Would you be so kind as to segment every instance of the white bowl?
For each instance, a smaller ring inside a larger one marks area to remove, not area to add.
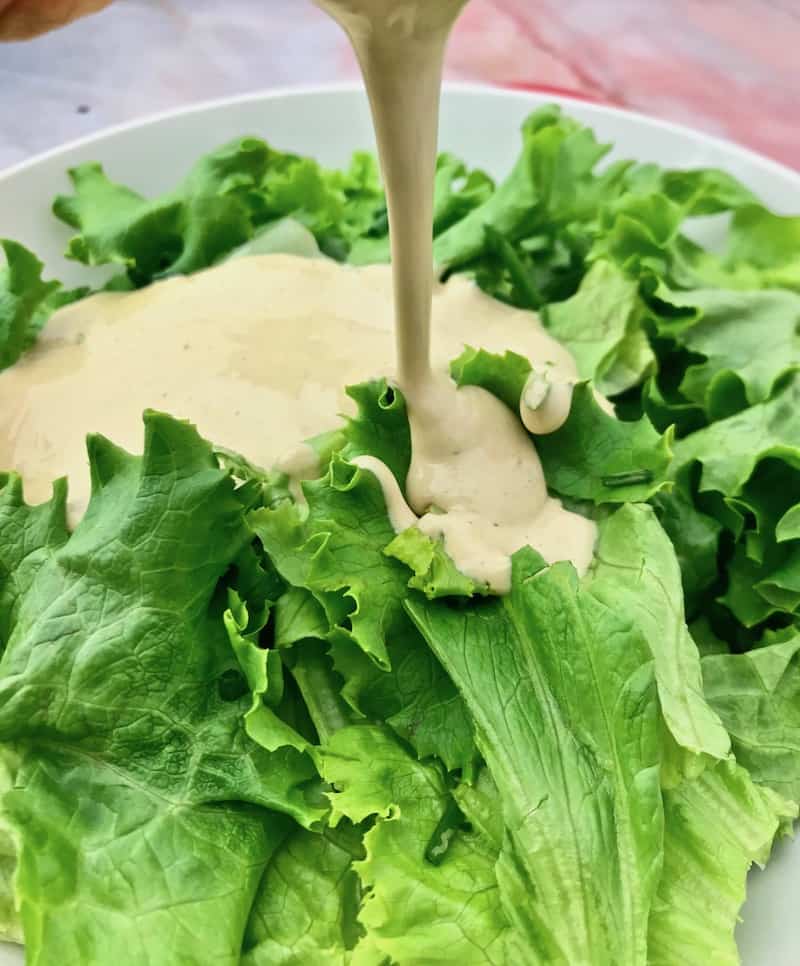
[[[260,135],[278,147],[310,155],[327,165],[343,165],[356,148],[372,148],[374,143],[365,96],[357,86],[351,85],[316,89],[279,90],[211,102],[123,125],[52,151],[0,173],[0,236],[22,241],[45,261],[48,274],[73,284],[94,271],[99,280],[105,273],[103,269],[89,270],[63,259],[62,254],[71,231],[50,214],[50,202],[57,193],[70,190],[65,169],[86,161],[101,161],[111,178],[150,196],[173,187],[197,157],[229,139],[245,134]],[[508,170],[520,150],[519,126],[528,113],[542,103],[557,101],[572,115],[593,127],[601,140],[615,143],[613,157],[628,157],[672,167],[721,167],[740,179],[773,209],[786,214],[800,212],[800,174],[738,146],[676,125],[617,109],[564,98],[474,86],[448,86],[442,102],[440,146],[499,176]],[[795,908],[800,889],[800,843],[780,843],[766,872],[753,871],[737,936],[744,966],[795,966],[800,960],[800,921]],[[0,943],[0,966],[23,963],[20,949]],[[713,241],[714,223],[703,228],[707,241]]]

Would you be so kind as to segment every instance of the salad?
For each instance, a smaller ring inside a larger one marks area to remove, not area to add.
[[[568,563],[546,565],[534,546],[514,554],[511,593],[495,597],[457,570],[442,544],[413,529],[394,533],[376,477],[352,462],[364,454],[382,460],[403,487],[411,458],[403,393],[382,378],[348,388],[358,413],[311,442],[323,471],[297,494],[284,472],[258,466],[170,414],[145,412],[143,455],[132,455],[100,435],[87,437],[93,496],[83,520],[68,527],[65,480],[54,481],[51,500],[32,507],[12,467],[0,479],[0,933],[25,945],[28,964],[519,964],[701,966],[738,963],[734,932],[750,865],[767,861],[775,838],[791,833],[800,794],[800,220],[774,214],[722,170],[671,170],[631,161],[602,162],[609,149],[587,128],[548,105],[524,122],[520,158],[502,182],[446,153],[437,160],[433,250],[444,277],[463,272],[494,298],[534,311],[576,358],[581,375],[565,425],[536,441],[550,492],[600,526],[594,561],[584,578]],[[145,199],[90,163],[70,171],[75,193],[55,199],[53,212],[75,230],[67,255],[83,264],[115,267],[108,289],[125,292],[256,252],[289,252],[362,265],[389,260],[388,225],[375,159],[361,152],[340,172],[245,136],[200,159],[172,193]],[[0,279],[0,368],[11,367],[34,342],[52,311],[91,293],[45,279],[35,254],[6,239]],[[478,344],[451,361],[454,381],[487,389],[517,411],[531,363],[519,354],[490,354]],[[694,218],[728,217],[726,246],[713,252],[693,240]],[[598,404],[595,389],[613,401],[614,415]]]

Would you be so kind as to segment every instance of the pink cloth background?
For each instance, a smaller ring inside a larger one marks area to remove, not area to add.
[[[498,82],[553,86],[574,93],[684,123],[736,140],[797,168],[800,163],[800,0],[473,0],[457,29],[450,59],[451,72]]]
[[[629,107],[733,139],[800,169],[800,0],[472,0],[455,30],[447,62],[448,77],[508,85],[543,87]],[[107,11],[27,44],[0,45],[0,167],[106,125],[194,101],[278,85],[327,82],[357,76],[352,57],[338,28],[308,0],[117,0]]]

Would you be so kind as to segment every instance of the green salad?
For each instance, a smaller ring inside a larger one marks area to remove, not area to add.
[[[800,800],[800,218],[775,215],[734,178],[719,170],[677,171],[629,161],[608,162],[593,132],[548,105],[525,121],[519,161],[500,183],[447,153],[437,160],[434,228],[436,261],[446,273],[466,273],[495,298],[539,312],[546,328],[572,351],[582,376],[565,426],[536,442],[551,493],[599,523],[594,563],[583,578],[567,562],[548,566],[533,547],[515,553],[511,594],[493,598],[456,569],[442,545],[414,530],[394,534],[377,479],[351,462],[363,453],[382,459],[403,486],[411,457],[404,396],[382,379],[349,388],[359,413],[313,442],[325,471],[294,501],[286,477],[201,438],[191,424],[154,410],[144,413],[144,455],[131,455],[100,435],[87,437],[93,496],[83,520],[70,532],[63,479],[46,504],[29,506],[16,473],[0,474],[0,935],[25,942],[28,966],[244,964],[251,966],[466,964],[581,966],[719,966],[738,963],[734,932],[751,863],[765,863],[776,838],[790,833]],[[108,289],[130,290],[253,252],[300,251],[359,265],[388,260],[388,223],[375,159],[363,153],[338,172],[246,136],[200,159],[172,193],[150,200],[113,181],[97,164],[70,171],[75,193],[55,199],[53,212],[76,231],[66,254],[88,266],[114,266]],[[0,369],[15,364],[57,307],[89,294],[43,279],[41,262],[21,245],[4,240],[6,266],[0,270]],[[482,386],[516,409],[531,364],[520,355],[490,353],[469,345],[450,368],[456,383]],[[724,245],[714,252],[693,241],[695,218],[728,219]],[[598,407],[593,387],[613,400],[616,417]]]

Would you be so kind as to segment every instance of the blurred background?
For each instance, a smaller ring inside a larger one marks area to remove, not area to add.
[[[733,139],[800,169],[800,0],[472,0],[456,29],[447,61],[448,78],[556,91],[635,109]],[[103,12],[36,40],[0,46],[0,168],[108,125],[188,103],[275,86],[326,83],[354,78],[357,70],[342,33],[309,0],[117,0]]]

